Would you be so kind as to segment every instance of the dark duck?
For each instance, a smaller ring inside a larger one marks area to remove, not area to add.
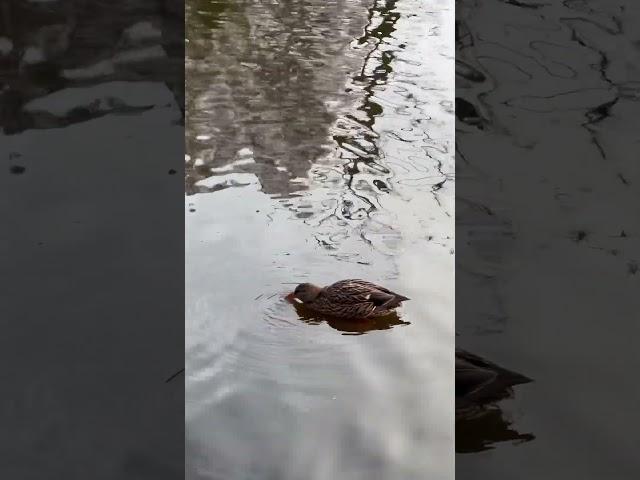
[[[405,301],[410,299],[388,289],[367,281],[356,279],[349,279],[336,282],[328,286],[322,287],[309,283],[303,283],[297,286],[288,298],[302,304],[311,311],[337,318],[362,319],[385,316],[390,314]]]

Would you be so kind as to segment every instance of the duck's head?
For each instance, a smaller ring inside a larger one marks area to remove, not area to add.
[[[292,294],[293,298],[303,303],[310,303],[317,299],[321,292],[322,288],[313,284],[309,283],[302,283],[297,286]]]

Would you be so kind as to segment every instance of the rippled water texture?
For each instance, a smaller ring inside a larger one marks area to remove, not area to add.
[[[490,0],[482,2],[461,0],[456,2],[456,122],[457,175],[461,182],[456,207],[458,241],[468,246],[457,251],[457,291],[465,296],[455,314],[459,344],[534,379],[534,383],[517,387],[515,399],[483,418],[456,428],[459,455],[456,461],[456,476],[463,478],[635,478],[635,431],[629,428],[629,419],[637,416],[638,388],[626,378],[631,364],[637,365],[635,340],[639,332],[635,313],[640,307],[637,296],[640,222],[637,156],[638,79],[639,74],[637,25],[640,11],[637,2],[572,0],[552,2]]]
[[[230,479],[450,479],[453,475],[454,170],[453,159],[453,4],[447,1],[345,1],[295,0],[284,2],[191,0],[187,2],[187,23],[186,292],[186,453],[187,478]],[[295,310],[282,296],[303,280],[322,284],[357,276],[383,284],[411,298],[394,318],[355,324],[323,320]]]

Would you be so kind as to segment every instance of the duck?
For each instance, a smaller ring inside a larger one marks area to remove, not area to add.
[[[530,378],[518,373],[508,370],[478,356],[456,347],[455,356],[455,384],[456,410],[482,405],[500,400],[511,395],[513,386],[533,382]]]
[[[405,296],[396,293],[386,288],[364,280],[356,279],[348,279],[339,281],[327,286],[322,287],[309,283],[303,283],[298,285],[288,298],[305,306],[311,311],[336,318],[349,319],[365,319],[385,316],[394,313],[401,303],[410,299]]]

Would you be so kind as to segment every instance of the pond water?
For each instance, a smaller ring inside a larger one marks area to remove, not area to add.
[[[185,394],[187,478],[228,479],[448,479],[453,478],[454,211],[453,98],[453,2],[436,0],[362,1],[291,0],[286,2],[189,0],[187,4],[186,115],[186,299]],[[359,278],[383,284],[411,298],[391,320],[356,324],[328,321],[299,313],[282,297],[304,280],[326,285],[342,278]]]

